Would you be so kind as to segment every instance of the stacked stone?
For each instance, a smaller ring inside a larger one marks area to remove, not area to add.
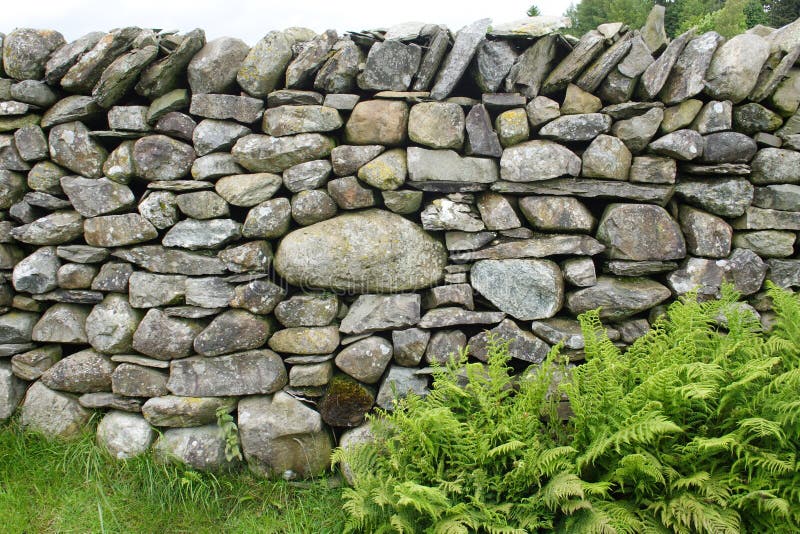
[[[725,280],[749,297],[752,312],[763,311],[765,278],[787,288],[800,286],[795,240],[800,226],[800,73],[800,21],[778,30],[760,27],[726,41],[714,32],[667,40],[659,5],[641,30],[605,23],[576,41],[555,32],[565,21],[540,17],[492,27],[486,18],[452,34],[442,26],[408,23],[385,30],[339,35],[294,28],[269,33],[252,48],[236,38],[207,41],[200,29],[182,35],[132,28],[89,34],[69,44],[54,31],[20,29],[3,37],[0,90],[0,421],[20,407],[22,425],[51,436],[70,437],[84,429],[93,410],[104,410],[97,439],[119,458],[154,450],[200,469],[232,469],[216,424],[218,414],[234,413],[249,468],[266,476],[310,476],[326,469],[335,433],[358,426],[375,406],[391,410],[394,394],[426,394],[431,366],[466,348],[470,358],[485,362],[491,333],[508,340],[516,369],[539,364],[556,342],[578,363],[584,355],[577,314],[599,307],[613,341],[624,347],[645,332],[663,303],[692,290],[714,297]],[[360,427],[350,440],[369,434]]]

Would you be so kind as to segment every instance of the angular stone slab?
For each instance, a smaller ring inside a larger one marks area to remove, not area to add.
[[[486,33],[491,23],[491,19],[481,19],[461,29],[456,35],[453,46],[439,70],[431,92],[431,97],[435,100],[442,100],[450,94],[465,72],[480,44],[484,41]]]
[[[607,207],[598,225],[597,238],[606,245],[608,258],[639,261],[680,259],[686,256],[686,244],[677,222],[661,207],[647,204],[614,204]]]
[[[419,294],[377,295],[364,294],[359,296],[349,309],[348,314],[343,318],[339,328],[342,333],[356,335],[379,331],[412,326],[419,322],[421,301]]]
[[[560,268],[552,261],[535,259],[509,259],[507,260],[484,260],[476,262],[471,269],[470,276],[472,287],[498,308],[519,320],[534,320],[554,316],[562,306],[564,293],[564,284]]]
[[[198,397],[216,397],[269,394],[279,391],[288,381],[288,375],[280,356],[270,350],[262,349],[209,358],[197,356],[173,361],[170,366],[170,375],[167,387],[172,394],[181,396]]]
[[[605,319],[618,320],[626,318],[647,310],[659,304],[671,296],[671,291],[661,284],[652,280],[635,278],[615,278],[607,276],[600,276],[595,286],[579,290],[568,294],[566,298],[566,307],[574,316],[596,308],[600,307],[600,317]]]

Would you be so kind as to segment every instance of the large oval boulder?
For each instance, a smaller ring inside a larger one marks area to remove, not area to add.
[[[288,283],[302,287],[315,287],[363,293],[387,293],[414,290],[436,284],[443,276],[447,258],[443,245],[425,232],[417,225],[398,215],[382,210],[368,210],[361,212],[344,214],[297,230],[287,235],[280,244],[275,257],[275,269]]]

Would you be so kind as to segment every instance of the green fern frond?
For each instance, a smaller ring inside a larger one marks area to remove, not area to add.
[[[572,498],[584,499],[584,489],[583,482],[575,473],[563,472],[553,476],[550,480],[541,490],[541,498],[546,507],[552,510],[557,510],[561,504]]]
[[[774,438],[780,443],[784,443],[786,438],[782,428],[779,423],[760,417],[743,418],[739,423],[739,427],[743,432],[745,440],[743,441],[748,442],[754,439],[765,438]]]
[[[579,470],[589,464],[593,464],[596,460],[612,449],[619,453],[623,445],[631,446],[636,445],[644,446],[652,443],[665,435],[683,432],[682,428],[670,420],[659,411],[652,411],[634,415],[620,424],[620,428],[611,435],[604,439],[596,441],[578,460]]]
[[[525,448],[527,444],[519,440],[513,440],[508,442],[501,444],[489,450],[487,454],[489,458],[495,458],[499,456],[505,456],[512,452]]]
[[[440,517],[450,506],[450,502],[446,495],[438,489],[422,485],[410,481],[406,481],[395,485],[393,492],[397,499],[397,506],[413,508],[418,512],[426,514],[434,519]]]

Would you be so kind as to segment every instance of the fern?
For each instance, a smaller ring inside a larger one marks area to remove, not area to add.
[[[355,485],[342,492],[349,517],[348,532],[513,533],[555,532],[572,533],[791,533],[800,531],[800,399],[800,298],[770,285],[768,293],[775,307],[776,323],[769,333],[762,332],[757,319],[730,286],[723,286],[719,300],[700,301],[691,293],[671,305],[648,333],[623,352],[610,341],[596,310],[580,316],[585,343],[586,363],[567,370],[555,347],[544,364],[513,377],[506,343],[491,337],[487,364],[470,363],[464,351],[445,366],[434,367],[432,391],[425,399],[412,395],[395,403],[395,411],[370,417],[376,443],[334,452],[334,462],[350,465]],[[562,393],[568,397],[573,416],[563,424],[555,412]]]

